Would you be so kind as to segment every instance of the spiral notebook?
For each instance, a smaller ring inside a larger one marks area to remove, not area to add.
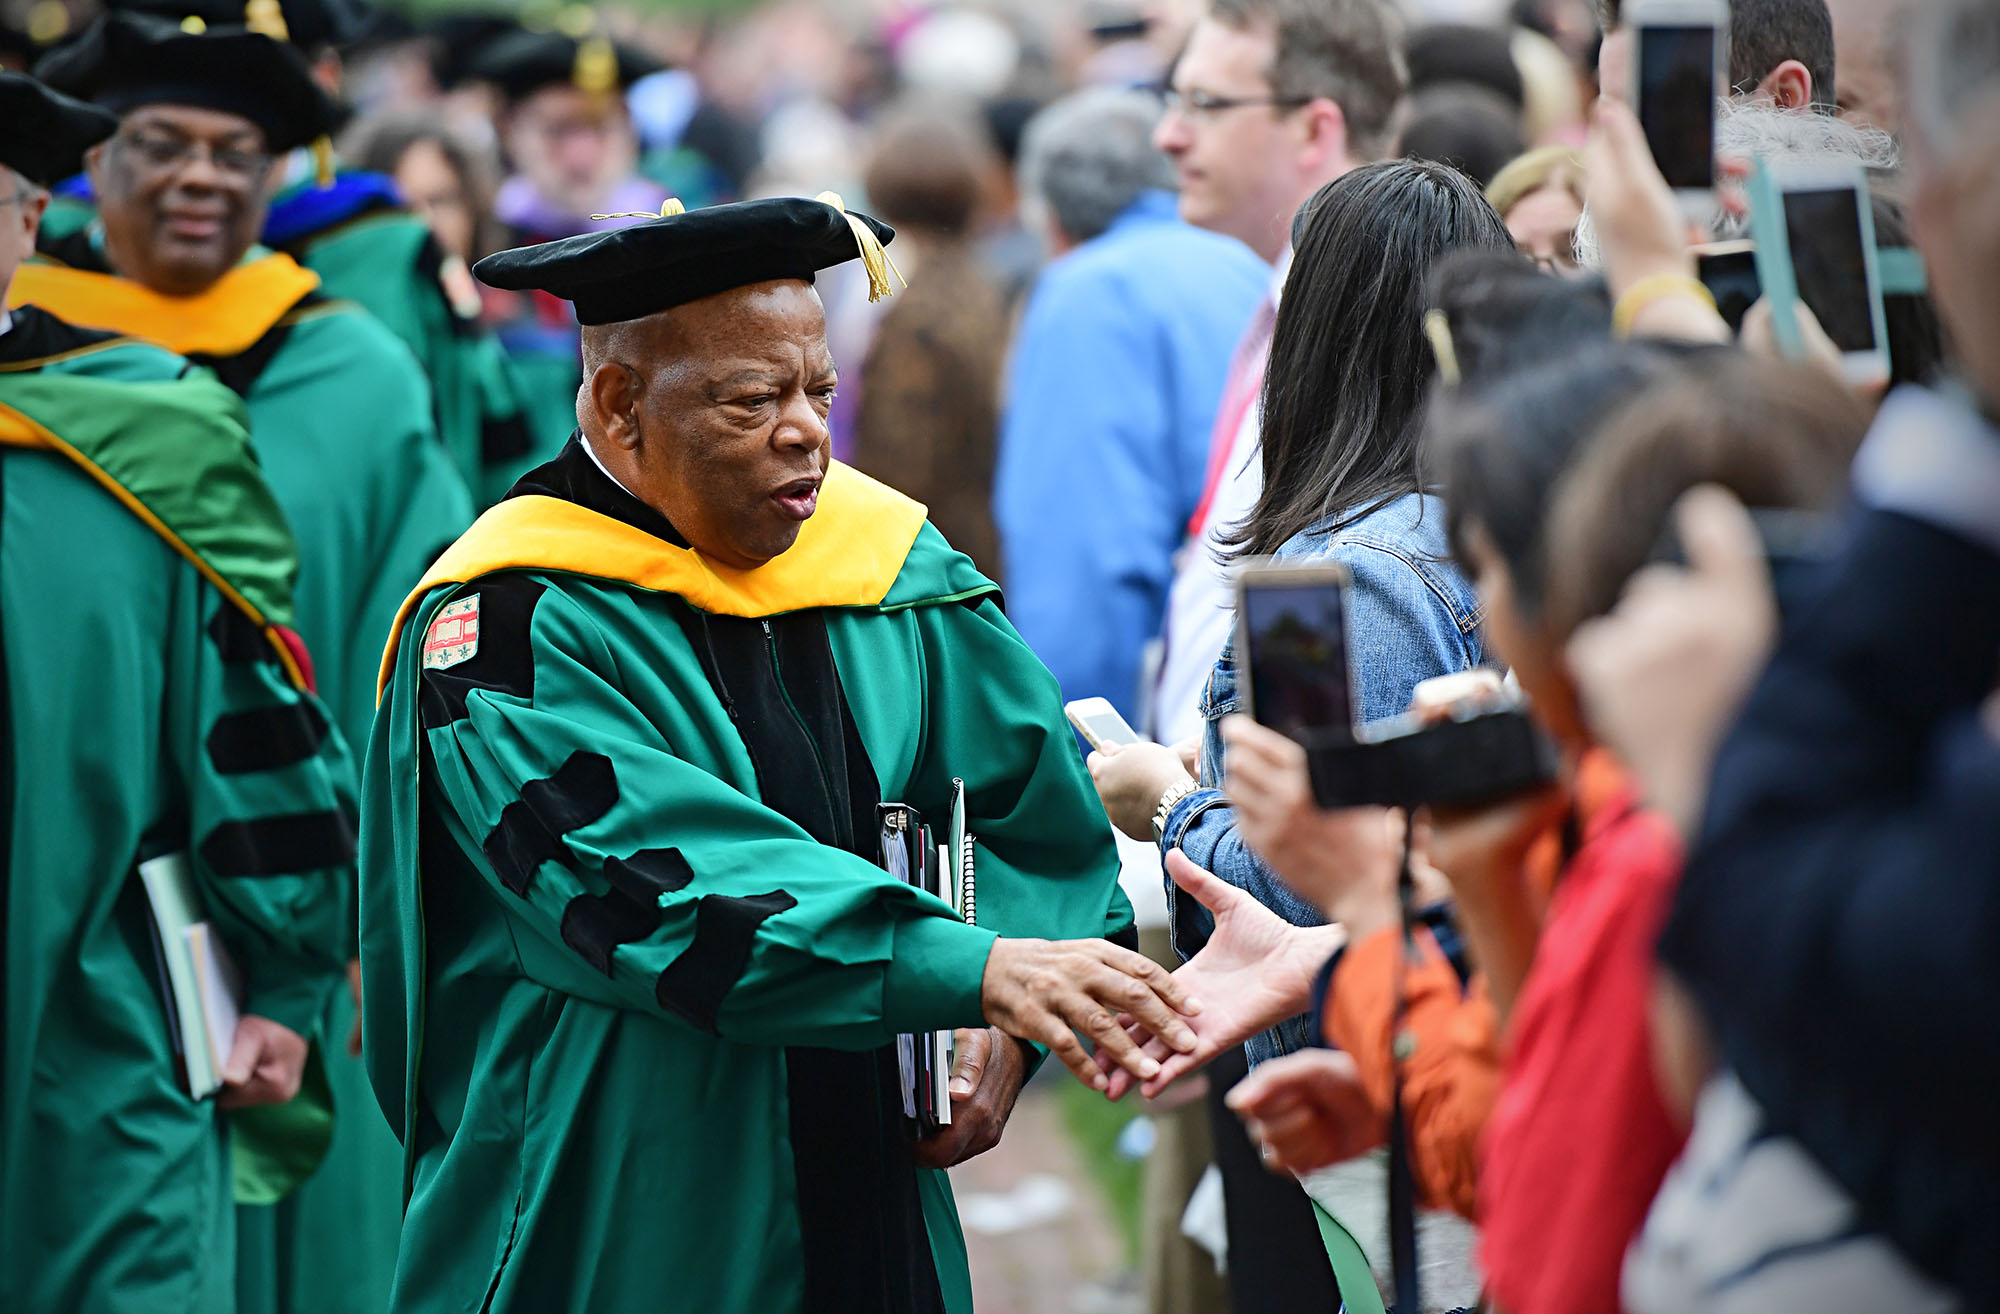
[[[952,780],[949,826],[942,843],[913,807],[895,802],[879,805],[881,865],[892,875],[948,902],[956,914],[969,923],[976,923],[975,839],[966,828],[965,790],[962,780]],[[954,1059],[951,1030],[899,1035],[896,1042],[901,1110],[920,1138],[952,1122],[948,1083]]]

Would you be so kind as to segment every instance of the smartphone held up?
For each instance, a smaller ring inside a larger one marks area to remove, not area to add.
[[[1345,601],[1351,578],[1337,562],[1294,566],[1263,557],[1242,562],[1236,579],[1238,632],[1235,649],[1240,700],[1257,721],[1296,740],[1305,749],[1317,805],[1327,809],[1361,806],[1479,806],[1554,780],[1558,764],[1554,745],[1529,715],[1524,699],[1514,690],[1497,690],[1490,699],[1458,706],[1442,721],[1407,715],[1364,728],[1356,725],[1349,664],[1351,650]]]
[[[1629,100],[1642,127],[1655,162],[1687,214],[1703,221],[1713,212],[1716,180],[1716,106],[1728,93],[1730,7],[1727,0],[1630,0],[1623,13],[1635,39]]]

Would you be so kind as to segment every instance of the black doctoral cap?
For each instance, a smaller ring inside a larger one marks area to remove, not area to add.
[[[47,186],[81,171],[83,152],[117,130],[116,116],[61,94],[24,75],[0,71],[0,163],[36,185]]]
[[[343,46],[360,31],[367,16],[358,0],[107,0],[106,10],[148,14],[180,25],[188,17],[198,18],[210,29],[241,26],[291,44],[310,53],[327,46]]]
[[[509,101],[519,101],[550,85],[571,85],[587,92],[605,93],[624,90],[643,77],[660,70],[663,65],[638,50],[598,34],[573,35],[560,31],[520,31],[495,38],[478,53],[465,70],[466,77],[495,83]]]
[[[752,200],[681,212],[671,200],[662,216],[631,226],[491,254],[474,265],[474,273],[490,286],[510,290],[542,290],[574,303],[581,324],[598,325],[637,319],[741,286],[781,279],[812,281],[817,270],[860,258],[868,268],[872,301],[888,293],[892,267],[882,247],[894,237],[892,228],[864,215],[844,210],[835,194],[823,192],[820,199],[784,198]]]
[[[433,79],[440,90],[452,91],[469,79],[473,68],[489,47],[499,40],[523,32],[520,22],[510,15],[477,11],[455,11],[424,19],[417,29],[432,45],[430,63]]]
[[[50,85],[120,114],[151,104],[183,104],[233,113],[252,121],[264,132],[267,149],[277,154],[300,147],[330,131],[337,121],[336,107],[315,82],[301,53],[290,45],[241,27],[209,28],[197,18],[179,24],[136,12],[105,14],[75,41],[50,53],[36,66],[36,75]]]

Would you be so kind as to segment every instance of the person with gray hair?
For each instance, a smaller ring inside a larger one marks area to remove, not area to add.
[[[1210,432],[1233,346],[1264,292],[1269,271],[1242,243],[1189,226],[1178,217],[1166,162],[1148,140],[1158,101],[1133,93],[1092,89],[1044,109],[1028,126],[1020,167],[1023,189],[1042,213],[1054,258],[1030,295],[1016,340],[1006,390],[994,501],[1012,621],[1059,680],[1066,699],[1103,697],[1136,722],[1143,651],[1160,629],[1173,558],[1202,487]]]
[[[1025,130],[1017,173],[1031,227],[1040,229],[1051,252],[1058,254],[1099,236],[1145,192],[1174,189],[1173,165],[1150,142],[1161,109],[1157,98],[1142,91],[1097,87],[1064,98],[1036,115]]]

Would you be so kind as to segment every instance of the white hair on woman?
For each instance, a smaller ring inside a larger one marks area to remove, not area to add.
[[[1894,138],[1882,129],[1854,124],[1831,115],[1811,110],[1782,109],[1768,102],[1719,102],[1716,123],[1716,149],[1719,158],[1806,164],[1830,162],[1856,163],[1870,170],[1886,171],[1896,169],[1901,158]],[[1600,269],[1603,261],[1588,206],[1576,232],[1577,262],[1585,268]],[[1719,208],[1710,225],[1711,235],[1720,241],[1741,236],[1747,229],[1747,221]]]

